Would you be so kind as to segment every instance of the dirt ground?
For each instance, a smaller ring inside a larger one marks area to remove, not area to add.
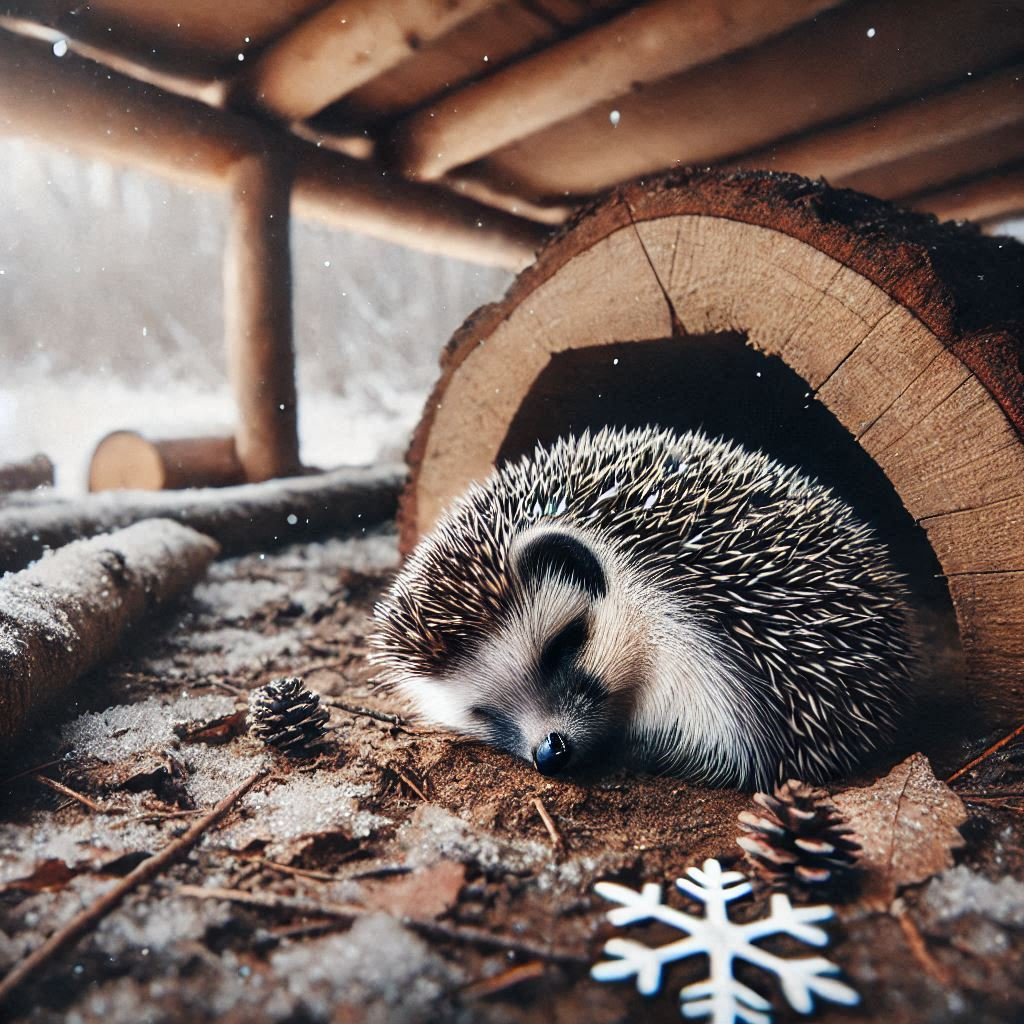
[[[405,713],[373,690],[365,657],[369,613],[397,560],[394,539],[384,535],[306,545],[219,562],[186,604],[138,636],[119,659],[78,688],[78,706],[36,734],[0,789],[0,970],[5,971],[150,854],[166,846],[208,808],[258,770],[267,773],[191,854],[130,896],[72,948],[29,979],[7,1009],[12,1021],[197,1022],[586,1022],[679,1021],[678,990],[704,976],[703,956],[669,967],[661,993],[644,999],[631,982],[597,983],[587,974],[614,930],[592,885],[606,878],[634,887],[671,880],[710,856],[740,867],[736,815],[752,805],[748,794],[697,788],[672,779],[618,777],[585,786],[549,781],[505,755],[443,734],[332,707],[330,740],[316,760],[289,760],[243,734],[241,710],[248,690],[281,675],[298,675],[326,698],[387,713]],[[827,955],[862,996],[859,1007],[845,1009],[819,1003],[816,1020],[1003,1023],[1024,1018],[1024,860],[1020,801],[971,796],[956,866],[908,888],[883,911],[856,897],[838,906]],[[962,793],[1021,791],[1019,767],[1011,750],[965,780]],[[741,977],[771,1001],[779,1021],[793,1020],[773,978],[740,970]],[[764,915],[768,896],[758,892],[733,911],[740,921]],[[658,926],[629,929],[629,937],[654,944],[680,937]],[[977,740],[951,750],[940,776],[985,747]],[[60,781],[92,803],[91,808],[38,782],[37,774]],[[785,939],[766,947],[804,956],[807,949]],[[541,818],[538,799],[550,817],[557,842]],[[677,892],[666,901],[688,906]]]

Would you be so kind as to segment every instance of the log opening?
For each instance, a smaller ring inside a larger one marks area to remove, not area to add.
[[[924,533],[952,598],[976,704],[989,717],[1012,718],[1024,710],[1024,323],[1017,287],[1024,250],[1015,243],[896,210],[875,200],[786,174],[687,172],[623,188],[576,220],[513,285],[505,299],[477,312],[453,337],[409,452],[411,475],[399,519],[406,551],[431,526],[446,503],[505,456],[563,428],[566,416],[605,418],[581,381],[582,367],[558,364],[595,348],[609,365],[619,347],[633,353],[658,342],[711,359],[708,336],[731,332],[787,366],[810,404],[833,416],[862,469],[887,482],[890,501],[876,509]],[[705,426],[717,395],[719,432],[743,431],[723,410],[729,402],[744,401],[731,375],[750,357],[736,344],[733,357],[703,371],[689,393],[676,374],[680,394],[703,392]],[[828,436],[819,430],[785,439],[791,450],[773,452],[830,482]],[[755,415],[741,440],[771,450],[771,433]],[[873,499],[871,490],[861,482],[855,504]],[[654,361],[645,373],[672,376]],[[639,405],[648,416],[653,397],[647,392]],[[901,540],[902,558],[914,545]]]

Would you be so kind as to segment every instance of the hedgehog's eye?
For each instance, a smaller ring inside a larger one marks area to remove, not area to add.
[[[545,674],[549,674],[558,668],[576,661],[588,637],[588,628],[586,618],[573,619],[545,644],[540,659],[540,668]]]

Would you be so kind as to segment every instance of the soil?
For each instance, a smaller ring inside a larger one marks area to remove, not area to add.
[[[583,784],[550,781],[501,752],[408,722],[406,709],[374,690],[365,656],[370,613],[397,560],[395,539],[385,534],[306,545],[221,561],[186,603],[139,634],[117,660],[79,685],[76,705],[34,734],[0,790],[0,972],[5,971],[257,769],[267,774],[191,854],[130,896],[83,939],[29,978],[6,1009],[12,1021],[197,1022],[572,1022],[679,1021],[678,989],[703,977],[703,956],[668,967],[660,995],[642,998],[630,982],[597,983],[587,973],[614,929],[592,884],[604,878],[638,888],[646,881],[667,883],[707,857],[741,868],[736,815],[752,806],[749,794],[695,787],[670,778],[615,777]],[[1024,849],[1020,800],[971,796],[956,867],[904,891],[884,912],[872,909],[851,890],[839,903],[826,952],[862,999],[854,1009],[818,1004],[816,1020],[1001,1023],[1023,1017]],[[314,758],[288,758],[245,734],[243,709],[250,689],[285,675],[300,676],[327,701],[402,716],[401,724],[332,706],[328,740]],[[1007,751],[957,784],[962,793],[1021,792],[1019,765]],[[796,1020],[772,978],[740,968],[740,977],[771,1001],[778,1021]],[[769,896],[758,890],[730,912],[741,921],[765,915]],[[654,944],[680,937],[657,926],[630,928],[629,937]],[[196,887],[234,890],[261,905],[203,897]],[[91,808],[38,782],[38,774],[60,781],[94,804]],[[984,748],[950,749],[939,776]],[[806,948],[784,938],[765,945],[786,955],[808,955]],[[538,800],[551,818],[554,838],[540,815]],[[665,900],[683,908],[688,901],[676,892]]]

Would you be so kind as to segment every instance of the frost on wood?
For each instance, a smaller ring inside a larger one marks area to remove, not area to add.
[[[597,981],[613,981],[636,977],[639,993],[652,996],[660,990],[664,965],[700,954],[709,957],[709,976],[704,980],[687,986],[679,992],[683,1017],[709,1017],[713,1024],[769,1024],[771,1003],[732,975],[732,962],[741,960],[776,976],[790,1005],[801,1013],[812,1012],[815,997],[847,1005],[858,1003],[858,993],[833,976],[840,968],[823,957],[785,959],[753,944],[769,936],[786,935],[811,946],[826,946],[829,936],[816,924],[834,915],[830,906],[793,907],[785,894],[772,895],[769,917],[739,925],[729,920],[728,904],[751,893],[751,886],[740,872],[723,871],[718,861],[709,858],[700,869],[692,866],[676,883],[677,888],[706,906],[704,917],[696,917],[663,904],[661,885],[649,882],[639,892],[614,883],[598,882],[594,890],[604,898],[621,906],[607,913],[610,923],[621,926],[657,920],[684,933],[688,937],[656,948],[618,937],[607,942],[603,952],[617,959],[600,962],[591,969],[591,976]]]
[[[0,738],[6,745],[16,738],[30,716],[48,702],[56,700],[75,679],[110,655],[116,648],[125,632],[159,607],[181,595],[196,583],[220,549],[212,539],[168,520],[152,520],[111,534],[73,543],[29,569],[0,579]]]

